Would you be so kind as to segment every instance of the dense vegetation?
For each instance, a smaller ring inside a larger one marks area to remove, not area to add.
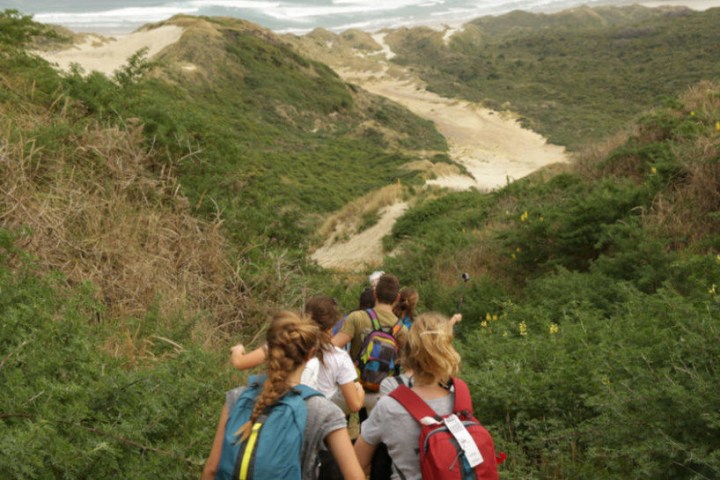
[[[423,307],[450,312],[455,302],[463,293],[459,274],[466,270],[472,277],[464,292],[464,320],[459,329],[464,377],[470,381],[479,415],[496,435],[497,444],[511,456],[502,478],[717,478],[720,474],[718,404],[718,364],[720,329],[720,188],[720,84],[708,83],[693,88],[679,101],[644,116],[632,134],[614,146],[587,153],[570,171],[554,175],[539,173],[492,194],[456,193],[426,203],[410,211],[396,225],[385,245],[403,252],[386,261],[385,269],[399,273],[405,283],[419,286]]]
[[[0,230],[3,242],[0,248],[0,376],[3,387],[0,397],[0,478],[69,477],[195,477],[211,441],[224,390],[240,382],[227,366],[227,346],[246,332],[248,342],[275,308],[297,306],[324,274],[303,265],[304,246],[320,216],[377,187],[403,179],[412,184],[415,175],[399,167],[415,148],[444,151],[445,144],[432,125],[385,101],[350,89],[328,67],[300,58],[268,32],[240,21],[179,19],[187,35],[158,62],[148,62],[141,51],[111,78],[78,70],[62,76],[24,48],[63,42],[62,31],[46,29],[16,11],[0,13],[0,120]],[[180,68],[194,62],[192,72]]]
[[[227,344],[242,333],[255,334],[270,308],[299,305],[308,292],[331,291],[347,308],[355,304],[359,286],[351,276],[330,283],[329,274],[305,265],[301,248],[320,216],[373,189],[402,178],[405,184],[420,181],[399,167],[419,150],[442,151],[446,147],[430,125],[387,103],[347,87],[326,67],[302,58],[263,29],[226,19],[175,19],[187,32],[154,66],[139,54],[111,80],[99,75],[58,75],[44,62],[23,52],[22,45],[46,34],[25,16],[5,11],[0,22],[0,216],[0,478],[196,478],[208,451],[224,390],[242,380],[225,365]],[[507,479],[646,478],[718,478],[720,433],[717,359],[720,353],[720,85],[706,81],[640,118],[626,136],[585,152],[575,166],[537,174],[491,194],[468,192],[429,197],[398,221],[385,246],[396,253],[383,267],[420,290],[422,308],[451,312],[462,295],[465,318],[458,331],[464,377],[471,383],[477,412],[509,457],[501,473]],[[628,99],[634,112],[657,104],[655,92]],[[717,12],[681,16],[694,21],[701,36],[715,29],[699,26]],[[705,75],[714,63],[698,61],[688,82]],[[536,117],[537,125],[555,132],[551,117]],[[615,130],[624,117],[620,114],[604,128]],[[461,286],[462,271],[470,272],[471,281]],[[519,38],[533,33],[530,27],[516,31]],[[609,106],[616,97],[598,92]]]
[[[443,33],[426,28],[400,29],[388,35],[386,40],[397,54],[393,61],[414,68],[428,84],[430,89],[446,96],[458,96],[485,103],[492,108],[518,112],[525,124],[549,138],[551,142],[577,149],[589,141],[600,140],[622,128],[638,114],[664,98],[672,98],[702,79],[720,79],[720,34],[715,26],[720,20],[720,8],[697,13],[686,9],[652,9],[632,5],[631,7],[580,8],[549,15],[516,11],[500,17],[484,17],[467,23],[462,31],[454,34],[448,44],[443,40]]]
[[[318,216],[335,210],[368,191],[402,179],[412,184],[416,175],[398,167],[409,161],[407,153],[417,149],[446,150],[445,142],[431,124],[390,103],[351,89],[328,67],[301,57],[269,32],[242,21],[226,19],[199,19],[180,17],[170,22],[187,28],[182,39],[157,58],[156,78],[136,84],[129,95],[113,95],[116,86],[102,75],[72,76],[73,94],[103,116],[137,117],[143,123],[146,137],[157,147],[168,150],[170,158],[182,158],[178,173],[184,192],[198,213],[209,219],[221,211],[228,235],[241,244],[274,243],[284,248],[304,250],[304,243],[318,223]]]

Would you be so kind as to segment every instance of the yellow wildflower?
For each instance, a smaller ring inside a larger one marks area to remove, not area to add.
[[[517,253],[519,253],[523,250],[519,247],[517,247],[516,250]]]
[[[511,257],[514,261],[516,259],[516,255],[517,254],[513,253],[512,252]]]
[[[657,174],[657,169],[656,167],[652,167],[651,169],[651,173],[654,175]]]
[[[559,331],[559,326],[555,323],[551,323],[549,327],[549,333],[552,334],[557,334]]]
[[[695,116],[696,114],[696,112],[695,111],[691,111],[690,114],[691,116]]]
[[[719,253],[716,257],[716,262],[720,263],[720,255]]]
[[[495,321],[499,320],[498,319],[498,314],[497,316],[496,314],[492,316],[492,320]]]
[[[481,327],[486,328],[488,324],[488,322],[486,321],[482,321],[481,323]]]
[[[518,326],[519,334],[522,336],[526,336],[527,334],[527,326],[525,322],[523,321],[518,324]]]
[[[715,124],[715,130],[719,132],[720,132],[720,121],[717,121]]]
[[[520,218],[521,223],[522,222],[524,222],[528,219],[529,215],[528,211],[524,211]]]
[[[486,321],[490,321],[491,319],[491,315],[488,311],[488,313],[486,313],[485,319]]]
[[[716,286],[714,283],[708,291],[709,294],[714,295],[716,294]]]

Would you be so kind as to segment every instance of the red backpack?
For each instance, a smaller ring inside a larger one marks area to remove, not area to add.
[[[398,386],[390,395],[402,405],[421,426],[419,441],[419,453],[422,476],[423,480],[464,480],[469,479],[486,480],[495,480],[499,479],[497,465],[505,460],[506,456],[503,452],[496,458],[493,440],[489,433],[472,415],[472,402],[467,385],[460,379],[452,378],[455,391],[455,403],[452,415],[439,416],[411,389],[403,385]]]

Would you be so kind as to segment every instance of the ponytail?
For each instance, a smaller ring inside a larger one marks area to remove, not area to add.
[[[419,295],[417,291],[407,287],[400,290],[398,300],[393,307],[393,313],[400,319],[409,318],[411,322],[414,320],[414,310],[419,300]]]
[[[323,362],[323,352],[332,350],[333,347],[331,342],[332,336],[330,331],[339,319],[341,315],[337,303],[334,299],[324,295],[317,295],[310,298],[306,301],[305,312],[318,326],[321,330],[320,345],[317,355],[320,361]]]

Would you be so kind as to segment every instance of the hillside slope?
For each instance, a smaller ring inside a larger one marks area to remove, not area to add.
[[[720,95],[719,83],[701,82],[672,102],[672,107],[657,108],[628,128],[628,135],[586,151],[571,170],[558,174],[543,171],[493,193],[462,192],[427,201],[407,211],[397,222],[385,246],[396,253],[381,266],[418,290],[423,309],[452,312],[459,298],[464,298],[463,322],[457,329],[463,357],[463,377],[469,380],[477,403],[483,405],[481,420],[496,437],[496,446],[510,454],[502,475],[512,478],[714,478],[720,476],[720,463],[714,449],[720,438],[715,411],[719,408],[717,395],[720,322]],[[463,285],[461,272],[467,272],[472,280]]]
[[[480,102],[494,109],[508,110],[522,114],[524,125],[548,137],[550,141],[577,150],[588,140],[600,140],[615,132],[649,106],[676,95],[702,79],[717,79],[720,75],[720,35],[716,26],[720,17],[720,8],[697,12],[679,8],[650,9],[638,6],[627,7],[581,8],[550,15],[515,12],[499,17],[487,17],[471,21],[447,39],[443,33],[426,28],[400,29],[391,32],[384,38],[396,54],[392,61],[403,66],[415,69],[433,92]]]

